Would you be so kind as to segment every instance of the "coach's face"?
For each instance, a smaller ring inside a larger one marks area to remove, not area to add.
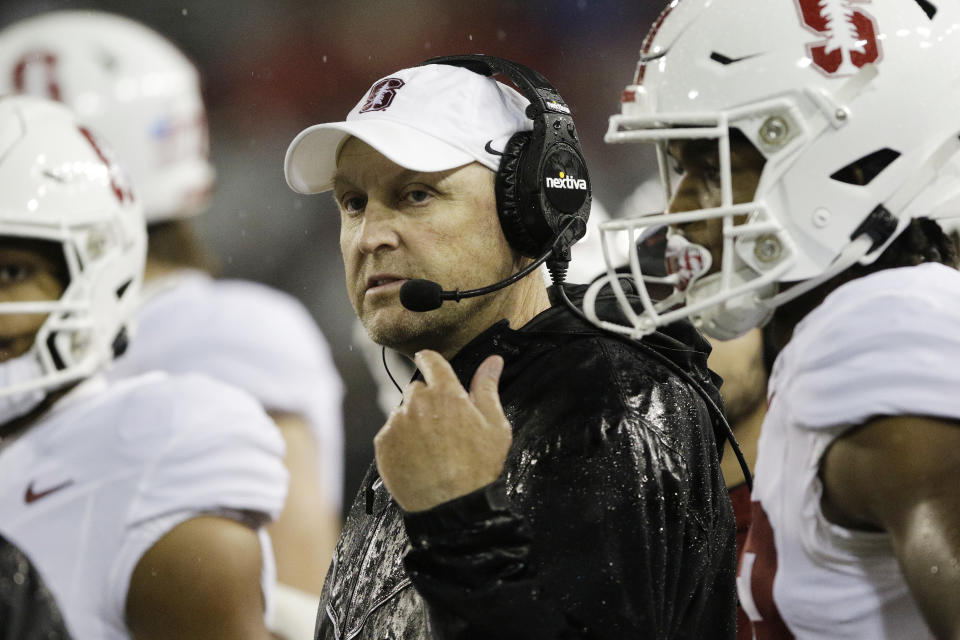
[[[510,305],[515,304],[513,286],[484,297],[444,303],[440,309],[422,313],[406,310],[399,301],[399,288],[408,279],[422,278],[439,282],[444,289],[470,289],[490,284],[510,276],[521,261],[506,242],[496,212],[493,172],[476,163],[443,172],[425,173],[408,170],[396,164],[359,139],[351,138],[344,144],[339,157],[334,193],[341,215],[340,245],[344,262],[348,295],[360,320],[375,341],[409,355],[426,347],[450,357],[464,344],[502,317],[507,317]]]
[[[0,305],[8,303],[49,301],[58,299],[62,295],[66,268],[58,248],[49,243],[7,238],[0,238]],[[47,314],[0,314],[0,363],[25,354],[33,344],[36,334],[46,319]]]

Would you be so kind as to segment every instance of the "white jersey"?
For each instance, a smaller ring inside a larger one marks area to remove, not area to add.
[[[266,410],[299,414],[309,423],[321,458],[318,480],[322,493],[336,509],[342,503],[343,459],[342,406],[343,384],[332,360],[328,346],[309,313],[296,299],[286,294],[256,283],[232,280],[215,280],[203,272],[185,270],[148,284],[145,291],[145,302],[137,317],[137,332],[127,351],[107,374],[113,380],[156,370],[178,374],[190,372],[202,373],[242,389],[260,401]]]
[[[287,476],[283,463],[283,440],[259,405],[246,394],[201,375],[173,377],[156,373],[111,384],[99,377],[88,380],[59,400],[47,414],[17,437],[3,442],[0,451],[0,533],[21,548],[33,561],[60,606],[71,635],[78,640],[118,640],[130,638],[124,622],[126,597],[132,573],[143,554],[176,525],[200,514],[225,515],[256,528],[278,516],[285,499]],[[274,574],[269,539],[261,527],[260,532],[264,563],[261,585],[266,603],[271,603]]]
[[[845,284],[832,293],[797,326],[792,339],[776,360],[769,384],[769,409],[762,428],[753,488],[754,517],[738,576],[740,599],[751,618],[764,620],[754,627],[757,638],[878,639],[933,638],[909,592],[887,534],[855,531],[828,522],[820,508],[822,486],[817,476],[822,456],[830,444],[851,428],[877,416],[918,415],[960,420],[960,272],[941,265],[928,264],[881,271]]]

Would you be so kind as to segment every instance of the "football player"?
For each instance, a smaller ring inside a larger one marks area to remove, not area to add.
[[[630,272],[637,285],[671,283],[674,293],[659,304],[646,295],[645,312],[609,329],[639,336],[678,318],[691,317],[711,336],[729,340],[774,317],[770,333],[781,350],[770,377],[768,410],[759,443],[751,529],[739,569],[740,598],[751,617],[756,638],[954,638],[960,632],[960,404],[956,391],[960,386],[960,274],[953,267],[956,248],[935,220],[960,214],[960,182],[949,167],[960,152],[960,15],[955,4],[914,0],[851,3],[779,0],[745,4],[734,0],[671,1],[644,41],[634,83],[625,92],[622,113],[612,117],[607,142],[655,142],[663,176],[673,194],[668,214],[609,224],[609,229],[634,234],[649,224],[671,224],[666,276],[656,279],[634,263]],[[597,287],[622,285],[609,274]]]
[[[0,74],[6,90],[44,95],[67,103],[115,148],[145,206],[149,240],[146,271],[145,305],[139,313],[139,338],[109,375],[119,378],[152,370],[204,373],[248,391],[267,409],[285,439],[291,483],[284,513],[269,529],[276,553],[279,581],[278,624],[284,625],[285,611],[300,604],[303,630],[312,633],[317,598],[339,528],[342,482],[342,385],[325,341],[308,312],[293,297],[252,282],[212,279],[206,271],[209,259],[189,220],[207,207],[215,174],[208,158],[208,131],[197,68],[172,43],[147,27],[121,16],[89,11],[65,11],[44,14],[12,25],[0,33]]]
[[[273,566],[269,540],[263,526],[281,512],[286,488],[283,441],[255,400],[237,389],[194,373],[173,377],[162,371],[109,383],[98,372],[127,346],[129,323],[138,301],[146,241],[142,209],[106,146],[63,105],[35,97],[11,96],[0,99],[0,272],[0,532],[34,560],[60,606],[71,634],[78,638],[267,638],[265,604],[272,600]]]

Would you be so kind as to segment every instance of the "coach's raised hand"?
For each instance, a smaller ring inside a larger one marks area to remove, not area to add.
[[[393,411],[374,441],[377,467],[386,487],[398,504],[406,511],[422,511],[469,493],[494,481],[501,473],[512,439],[511,427],[502,410],[497,386],[504,362],[500,356],[489,356],[476,370],[468,393],[460,383],[449,363],[440,354],[425,349],[416,354],[416,363],[423,375],[424,382],[416,381],[407,386],[403,404]]]

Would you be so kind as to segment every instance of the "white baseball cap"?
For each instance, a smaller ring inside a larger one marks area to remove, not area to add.
[[[533,123],[524,112],[529,101],[515,90],[490,78],[456,66],[441,64],[430,64],[401,70],[374,83],[366,95],[348,114],[345,121],[312,125],[298,134],[287,150],[284,167],[286,179],[292,189],[300,193],[319,193],[332,189],[338,154],[344,142],[351,136],[361,139],[393,162],[407,169],[423,172],[444,171],[476,161],[496,172],[500,162],[499,153],[513,134],[532,129]]]

